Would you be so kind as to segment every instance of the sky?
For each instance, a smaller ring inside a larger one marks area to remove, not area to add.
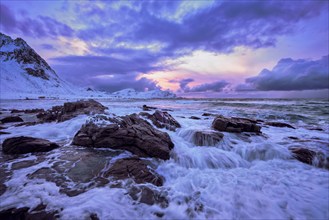
[[[251,98],[328,97],[329,91],[328,55],[329,51],[329,4],[327,0],[319,1],[315,0],[309,1],[294,0],[286,1],[244,1],[240,0],[226,1],[150,1],[37,1],[12,1],[1,0],[0,26],[1,32],[14,38],[21,37],[47,61],[60,77],[70,82],[83,87],[112,92],[127,88],[133,88],[139,91],[158,89],[170,90],[183,97],[247,97]]]

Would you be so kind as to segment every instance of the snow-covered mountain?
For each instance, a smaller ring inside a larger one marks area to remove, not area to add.
[[[144,92],[138,92],[133,89],[125,89],[112,94],[108,94],[104,92],[96,91],[89,88],[86,89],[75,86],[61,79],[42,57],[37,54],[22,38],[13,39],[5,34],[0,33],[0,99],[34,98],[42,97],[49,98],[87,98],[91,97],[102,98],[135,98],[140,99],[163,98],[174,98],[177,96],[169,91],[155,90]]]
[[[176,98],[176,95],[168,90],[164,91],[157,89],[159,90],[153,90],[142,92],[135,91],[134,89],[129,88],[127,89],[122,90],[115,92],[110,95],[115,98],[130,98],[143,99],[162,98]]]
[[[67,82],[61,79],[42,57],[37,54],[22,38],[13,39],[5,34],[0,33],[0,99],[21,98],[36,98],[41,96],[48,97],[53,97],[92,96],[91,92],[81,88],[74,86]]]

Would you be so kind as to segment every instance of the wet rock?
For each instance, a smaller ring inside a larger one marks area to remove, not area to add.
[[[107,108],[98,102],[92,99],[88,99],[90,100],[83,100],[75,102],[68,102],[63,104],[65,105],[61,106],[56,106],[52,107],[52,109],[46,111],[38,114],[37,117],[41,122],[50,122],[55,121],[62,122],[73,118],[79,115],[84,114],[97,114],[104,113],[104,112]]]
[[[135,182],[139,184],[142,183],[149,183],[153,184],[157,186],[162,186],[163,184],[163,180],[161,176],[156,173],[150,168],[141,160],[137,157],[132,157],[130,158],[126,158],[117,160],[110,168],[109,170],[104,173],[105,178],[106,177],[111,176],[115,178],[116,179],[123,179],[132,178]]]
[[[214,120],[212,124],[212,128],[219,131],[233,132],[237,133],[244,132],[251,132],[260,133],[261,127],[257,125],[252,120],[241,118],[227,118],[223,116],[217,116]]]
[[[33,160],[26,160],[28,161],[23,161],[17,162],[12,164],[11,168],[12,170],[16,170],[29,167],[34,165],[38,163],[37,162]]]
[[[193,136],[193,141],[196,146],[214,146],[218,144],[222,139],[224,136],[225,135],[221,133],[216,131],[196,131]]]
[[[57,213],[59,211],[47,212],[43,209],[44,210],[32,210],[30,213],[29,210],[31,208],[27,207],[22,207],[24,208],[13,208],[1,211],[0,212],[0,219],[9,220],[53,220],[58,219]]]
[[[293,157],[302,162],[308,164],[312,165],[312,163],[313,159],[316,154],[316,152],[305,148],[292,148],[291,151],[293,153]]]
[[[38,124],[37,122],[22,122],[24,123],[15,124],[15,127],[26,126],[32,126]]]
[[[10,117],[6,117],[0,120],[2,123],[6,123],[17,122],[23,122],[23,119],[21,117],[17,116],[8,116]]]
[[[201,118],[195,116],[191,116],[190,119],[196,120],[200,120]]]
[[[0,126],[0,130],[7,129],[6,127]]]
[[[143,111],[151,111],[157,109],[156,107],[146,106],[148,105],[143,105],[142,107]]]
[[[168,207],[169,202],[165,195],[157,190],[156,189],[152,189],[146,186],[133,186],[128,190],[130,195],[132,199],[144,204],[151,205],[157,204],[161,206],[160,207],[164,208]]]
[[[181,127],[181,126],[168,112],[164,112],[157,110],[156,110],[154,114],[145,113],[145,112],[140,113],[140,115],[147,118],[151,120],[154,125],[159,128],[165,128],[168,130],[175,131],[176,129]]]
[[[214,117],[218,116],[218,114],[208,113],[203,113],[202,116],[207,116],[205,117],[212,116],[216,116]]]
[[[305,148],[297,147],[299,148],[291,148],[290,150],[292,153],[294,158],[302,162],[307,164],[316,166],[317,167],[329,169],[329,157],[326,157],[325,154],[319,151],[316,151]]]
[[[12,108],[11,113],[22,113],[31,114],[43,112],[45,111],[44,109],[40,109],[36,108],[37,109],[27,109],[23,110],[13,109]]]
[[[0,131],[0,135],[9,134],[11,133],[8,132]]]
[[[270,126],[279,127],[286,127],[294,129],[296,128],[291,125],[286,123],[280,122],[266,122],[265,124]]]
[[[164,132],[157,130],[150,124],[135,114],[122,117],[109,118],[110,124],[104,125],[98,125],[93,122],[89,122],[82,126],[82,127],[74,137],[72,144],[81,146],[97,148],[108,148],[126,150],[142,157],[153,157],[163,159],[169,159],[170,155],[169,156],[170,151],[174,146],[168,134]]]
[[[21,137],[16,137],[5,139],[2,145],[2,151],[6,154],[22,154],[34,152],[47,152],[59,147],[57,144],[44,139],[29,137],[19,136]]]

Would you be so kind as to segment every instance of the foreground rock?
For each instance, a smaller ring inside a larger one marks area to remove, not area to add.
[[[48,212],[45,211],[46,206],[44,205],[40,205],[31,211],[29,211],[30,209],[29,207],[17,208],[13,208],[1,211],[0,212],[0,219],[7,220],[53,220],[58,219],[58,211]]]
[[[17,116],[8,116],[10,117],[6,117],[0,120],[2,123],[6,123],[17,122],[23,122],[23,119],[21,117]]]
[[[107,119],[110,124],[98,125],[91,121],[82,126],[82,127],[74,137],[72,144],[82,146],[98,148],[107,148],[127,150],[141,157],[153,157],[168,160],[170,156],[170,151],[174,146],[168,134],[164,132],[154,129],[152,125],[135,114],[127,115],[128,116]]]
[[[149,183],[153,184],[157,186],[161,186],[163,185],[163,181],[162,177],[155,173],[154,171],[147,167],[147,166],[143,161],[136,157],[131,157],[133,158],[126,158],[117,160],[110,169],[106,172],[104,174],[105,177],[112,176],[117,179],[123,179],[132,178],[135,182],[139,184],[142,183]]]
[[[311,165],[317,166],[317,167],[329,169],[329,157],[327,157],[321,152],[317,152],[306,148],[302,148],[298,147],[299,148],[293,148],[289,150],[293,153],[293,157],[301,162]]]
[[[15,137],[6,139],[3,143],[2,146],[2,151],[6,154],[22,154],[34,152],[47,152],[59,147],[57,144],[44,139],[29,137],[19,136],[21,137]]]
[[[265,124],[270,126],[279,127],[286,127],[294,129],[296,128],[291,125],[286,123],[280,122],[266,122]]]
[[[75,102],[68,102],[63,104],[65,105],[61,106],[55,106],[45,112],[42,112],[37,115],[37,118],[42,122],[50,122],[55,121],[62,122],[73,118],[81,114],[99,114],[104,113],[104,112],[107,108],[98,102],[92,99],[88,100],[83,100]]]
[[[260,133],[261,127],[257,125],[255,121],[253,120],[242,118],[227,118],[223,116],[217,116],[214,120],[212,124],[212,127],[216,130],[220,131],[233,132],[239,133],[242,132],[251,132]]]
[[[221,133],[216,131],[196,131],[193,136],[193,143],[197,146],[214,146],[218,144],[222,139],[225,136]]]
[[[154,114],[151,115],[151,114],[144,112],[140,113],[140,115],[146,117],[151,120],[154,125],[159,128],[166,128],[167,130],[174,131],[178,128],[182,127],[181,126],[168,112],[164,112],[157,110],[156,110]]]

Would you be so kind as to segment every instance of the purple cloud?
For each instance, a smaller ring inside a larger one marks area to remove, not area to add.
[[[250,91],[255,90],[270,91],[274,90],[279,91],[303,90],[329,89],[329,56],[325,56],[321,59],[312,61],[313,60],[303,60],[305,59],[294,60],[290,58],[282,59],[278,62],[276,66],[271,70],[265,69],[260,72],[258,76],[247,78],[245,84],[238,85],[236,89],[238,91]]]
[[[1,20],[0,24],[1,30],[4,30],[9,33],[13,33],[20,34],[25,36],[29,36],[41,38],[46,37],[55,37],[59,36],[72,37],[74,34],[74,30],[67,25],[60,22],[50,17],[46,16],[40,16],[36,18],[30,18],[27,14],[23,14],[23,18],[20,19],[16,18],[12,10],[5,5],[0,3],[0,16]]]
[[[220,80],[212,83],[207,83],[192,87],[186,90],[186,92],[219,92],[223,91],[223,89],[229,84],[228,82],[224,80]]]

